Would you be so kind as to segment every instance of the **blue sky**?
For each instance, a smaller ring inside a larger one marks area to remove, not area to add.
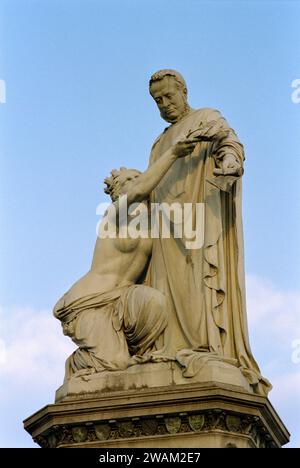
[[[124,165],[142,170],[146,168],[151,145],[164,126],[148,92],[148,81],[151,74],[161,68],[176,68],[186,77],[191,107],[213,107],[219,109],[237,132],[245,147],[246,155],[243,196],[248,308],[252,347],[264,373],[275,385],[270,398],[293,436],[291,446],[300,446],[299,405],[300,364],[292,362],[292,341],[300,338],[299,203],[300,105],[292,102],[292,81],[300,76],[300,2],[296,1],[104,0],[2,0],[0,7],[0,78],[6,82],[6,104],[0,104],[0,203],[1,220],[0,241],[0,349],[1,409],[5,417],[5,431],[0,427],[0,446],[29,446],[33,444],[22,428],[22,419],[53,400],[55,389],[61,384],[65,359],[72,348],[51,316],[51,308],[63,292],[89,268],[94,244],[97,219],[96,208],[99,202],[108,201],[102,190],[104,178],[112,168]],[[26,394],[20,400],[20,387]]]

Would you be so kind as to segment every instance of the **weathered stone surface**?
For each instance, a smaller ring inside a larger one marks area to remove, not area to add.
[[[100,392],[106,392],[118,390],[127,390],[149,388],[160,386],[167,386],[173,384],[173,376],[172,363],[148,363],[146,364],[133,366],[124,371],[103,372],[89,375],[87,381],[80,377],[70,379],[59,388],[56,392],[56,396],[55,401],[60,401],[67,397],[85,395]]]
[[[187,378],[183,377],[181,369],[178,366],[174,366],[174,371],[173,378],[175,384],[179,384],[203,382],[211,382],[235,385],[242,388],[247,391],[252,392],[251,386],[249,384],[246,379],[242,374],[240,370],[236,367],[227,363],[219,361],[210,361],[193,377]]]
[[[127,390],[160,387],[183,384],[188,385],[196,383],[201,383],[228,384],[244,390],[253,393],[252,389],[245,378],[237,367],[224,362],[211,360],[193,377],[188,378],[182,377],[182,371],[176,362],[158,363],[147,363],[133,366],[125,371],[103,372],[89,376],[72,378],[65,383],[57,390],[55,401],[58,402],[68,398],[75,398],[87,396],[91,394],[122,390]]]

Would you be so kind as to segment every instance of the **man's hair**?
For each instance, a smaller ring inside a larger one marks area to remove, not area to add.
[[[135,169],[129,169],[125,167],[121,167],[119,170],[115,169],[111,170],[111,175],[106,178],[105,178],[104,182],[107,186],[104,190],[105,193],[111,196],[114,195],[119,192],[122,186],[125,182],[127,180],[129,180],[133,178],[137,175],[141,174],[141,172]]]
[[[151,95],[151,86],[154,82],[162,80],[164,77],[168,76],[173,77],[177,84],[179,89],[183,90],[187,90],[186,82],[181,74],[175,70],[169,69],[164,69],[156,72],[152,75],[149,82],[149,87],[150,93]]]

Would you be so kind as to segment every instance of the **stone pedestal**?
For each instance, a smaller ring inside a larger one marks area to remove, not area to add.
[[[249,384],[238,368],[225,362],[210,360],[194,377],[188,378],[182,377],[182,370],[176,362],[158,363],[149,363],[130,367],[125,371],[104,372],[71,379],[62,385],[56,392],[55,402],[58,402],[70,398],[86,396],[90,394],[112,392],[118,390],[137,390],[146,388],[167,387],[181,384],[204,383],[228,384],[233,385],[237,388],[252,392],[251,388]]]
[[[253,393],[238,369],[223,363],[210,363],[195,377],[188,379],[182,377],[180,370],[175,363],[137,365],[126,371],[91,375],[87,380],[73,379],[59,388],[56,394],[56,403],[47,406],[25,420],[24,427],[41,447],[78,447],[129,448],[133,447],[154,448],[199,448],[210,447],[219,448],[230,447],[249,448],[280,447],[288,442],[290,435],[267,398]]]

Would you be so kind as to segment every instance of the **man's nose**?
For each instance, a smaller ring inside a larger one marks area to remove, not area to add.
[[[166,98],[162,98],[162,100],[161,104],[163,109],[166,109],[167,108],[169,104],[169,100]]]

